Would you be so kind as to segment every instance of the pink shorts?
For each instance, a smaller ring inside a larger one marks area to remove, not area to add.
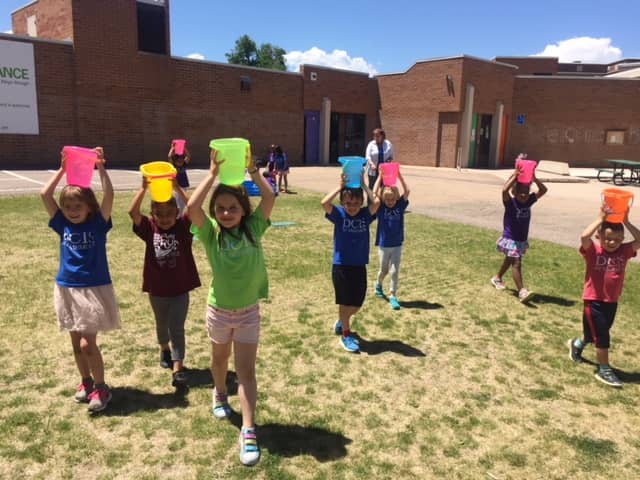
[[[243,309],[233,310],[224,309],[208,305],[207,309],[206,320],[208,335],[212,342],[220,344],[225,344],[231,341],[250,344],[257,344],[259,339],[260,327],[260,317],[259,304],[254,305]]]

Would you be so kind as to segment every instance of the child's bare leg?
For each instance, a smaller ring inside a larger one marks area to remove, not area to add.
[[[255,368],[257,349],[258,344],[251,344],[234,342],[234,354],[235,366],[238,379],[238,392],[242,413],[242,419],[243,427],[250,428],[255,425],[255,414],[257,398],[257,384]]]
[[[83,353],[80,346],[81,340],[81,332],[70,332],[70,336],[75,360],[78,370],[83,380],[84,379],[89,378],[91,375],[90,369],[88,361],[86,357]]]
[[[524,288],[522,276],[522,263],[520,258],[512,258],[512,273],[514,281],[519,292],[523,288]]]
[[[232,343],[230,342],[223,344],[212,342],[211,370],[215,388],[218,393],[227,393],[226,381],[226,377],[228,369],[228,362],[231,351]]]
[[[339,318],[342,324],[343,332],[350,330],[350,318],[354,315],[359,311],[360,307],[356,306],[339,305]]]
[[[497,277],[501,280],[511,265],[511,261],[510,257],[505,257],[503,262],[498,272]]]
[[[288,174],[283,174],[284,180],[284,188],[286,192],[288,189]]]
[[[99,348],[97,345],[97,334],[90,334],[82,333],[80,340],[80,348],[88,364],[94,380],[95,384],[99,385],[104,383],[104,365],[102,356]]]
[[[597,348],[596,346],[596,357],[599,365],[609,365],[608,352],[608,348]]]

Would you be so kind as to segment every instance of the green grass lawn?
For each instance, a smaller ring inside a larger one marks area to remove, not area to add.
[[[408,214],[399,293],[404,309],[393,312],[385,300],[374,298],[372,286],[378,263],[376,249],[372,247],[368,297],[353,326],[363,339],[363,353],[355,355],[344,352],[332,330],[336,315],[331,280],[332,226],[324,217],[318,194],[303,193],[278,197],[272,220],[297,222],[292,226],[271,228],[264,239],[272,297],[262,305],[263,321],[257,369],[259,388],[257,420],[263,455],[260,465],[248,469],[238,463],[238,421],[216,421],[211,414],[210,346],[204,326],[207,287],[192,292],[187,329],[187,365],[191,370],[192,387],[185,397],[174,395],[169,372],[160,368],[151,308],[140,287],[144,244],[132,232],[126,211],[133,194],[117,193],[108,247],[111,271],[121,310],[123,329],[99,337],[114,401],[104,413],[92,416],[72,399],[78,379],[67,333],[59,334],[52,304],[53,280],[58,267],[58,242],[38,197],[0,198],[2,257],[0,276],[4,295],[0,307],[0,478],[34,478],[149,479],[182,478],[343,479],[424,478],[497,479],[636,478],[640,467],[640,421],[639,416],[640,340],[636,323],[640,309],[640,273],[638,264],[631,263],[612,336],[611,362],[627,385],[619,391],[594,380],[594,365],[569,362],[566,341],[581,333],[581,297],[584,267],[577,250],[534,240],[523,264],[525,285],[537,294],[529,306],[519,304],[510,278],[507,291],[497,292],[488,281],[503,260],[493,247],[499,233]],[[201,245],[193,244],[203,285],[212,277]],[[593,362],[593,348],[588,348],[584,356]],[[237,396],[231,396],[232,408],[239,410]]]

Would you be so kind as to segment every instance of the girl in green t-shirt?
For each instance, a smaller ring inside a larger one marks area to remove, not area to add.
[[[259,299],[268,297],[268,280],[261,241],[262,236],[270,224],[269,218],[275,202],[275,193],[247,153],[248,173],[260,189],[261,201],[253,213],[248,195],[244,187],[218,184],[213,191],[207,215],[202,208],[204,200],[212,186],[224,161],[217,162],[217,150],[212,150],[210,156],[211,163],[209,173],[196,189],[188,202],[188,210],[192,223],[192,231],[204,245],[213,273],[208,295],[207,328],[212,344],[212,363],[211,368],[215,386],[213,392],[213,414],[218,419],[228,418],[232,413],[227,398],[226,378],[229,358],[233,346],[235,367],[238,379],[238,393],[242,415],[242,426],[240,436],[240,460],[245,465],[254,465],[261,459],[255,429],[255,413],[257,394],[255,367],[260,325]]]

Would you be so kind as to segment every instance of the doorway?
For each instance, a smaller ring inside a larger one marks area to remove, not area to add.
[[[362,114],[357,114],[331,113],[330,138],[330,163],[338,163],[338,156],[364,156],[365,150],[365,133],[366,115]]]

